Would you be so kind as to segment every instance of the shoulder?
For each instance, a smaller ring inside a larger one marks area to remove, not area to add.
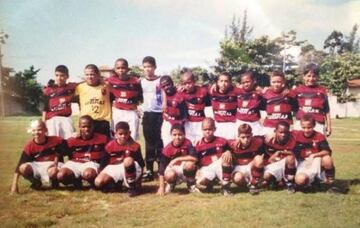
[[[96,133],[94,133],[94,137],[93,138],[94,140],[98,140],[100,144],[101,143],[107,143],[108,139],[107,141],[107,136],[102,134]]]

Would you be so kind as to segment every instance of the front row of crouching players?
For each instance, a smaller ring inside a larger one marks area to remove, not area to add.
[[[111,141],[106,145],[100,168],[102,170],[95,180],[95,186],[105,191],[111,191],[115,190],[116,186],[121,186],[123,183],[128,189],[129,196],[133,197],[138,194],[138,189],[141,185],[141,177],[143,169],[145,165],[141,152],[140,144],[134,141],[131,135],[128,122],[119,121],[115,127],[115,139]]]

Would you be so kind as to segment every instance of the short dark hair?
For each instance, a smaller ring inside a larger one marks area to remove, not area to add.
[[[246,124],[241,124],[238,129],[238,135],[243,134],[250,134],[252,133],[252,129],[250,125]]]
[[[181,76],[185,74],[186,74],[190,75],[192,80],[195,81],[195,77],[191,69],[185,67],[181,69],[180,74]]]
[[[67,67],[64,65],[58,65],[57,67],[56,65],[55,72],[60,72],[67,75],[68,76],[69,75],[69,71]]]
[[[120,129],[127,131],[131,130],[130,129],[129,124],[127,122],[121,121],[117,123],[115,127],[115,131],[119,130]]]
[[[288,122],[284,121],[281,121],[276,124],[276,129],[277,129],[281,126],[288,127],[286,128],[290,129],[290,124]]]
[[[145,64],[143,63],[148,63],[156,67],[156,61],[154,57],[150,56],[146,56],[145,58],[144,56],[142,63]]]
[[[312,72],[316,75],[319,76],[319,69],[318,65],[314,63],[309,63],[311,64],[306,65],[303,72],[304,75],[311,71]]]
[[[300,121],[303,122],[311,122],[311,123],[314,127],[316,124],[316,122],[312,114],[308,113],[306,114],[303,116],[302,116]]]
[[[85,69],[90,69],[94,70],[96,74],[100,75],[100,72],[98,67],[94,64],[89,64],[85,66]]]
[[[240,75],[240,82],[241,80],[244,76],[249,76],[254,82],[255,80],[255,76],[253,71],[246,71]]]
[[[174,123],[176,124],[172,125],[170,132],[170,133],[174,130],[178,130],[184,133],[185,135],[185,129],[184,125],[179,123]]]
[[[122,62],[126,65],[127,69],[129,67],[128,62],[125,58],[119,58],[115,61],[115,65],[117,62]]]
[[[226,72],[224,72],[220,73],[216,78],[216,81],[218,81],[220,77],[220,76],[224,76],[228,77],[229,81],[231,82],[232,77],[230,73]]]
[[[174,84],[172,79],[169,75],[165,75],[161,77],[160,80],[160,84],[162,84],[164,82],[168,82],[172,84]]]
[[[91,125],[94,125],[94,119],[89,115],[84,115],[80,117],[79,120],[79,124],[80,122],[80,120],[85,120],[89,121]]]
[[[274,70],[271,75],[271,77],[273,77],[277,76],[282,78],[285,79],[285,76],[283,72],[279,70]]]

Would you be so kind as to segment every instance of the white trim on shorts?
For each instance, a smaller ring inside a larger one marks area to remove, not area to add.
[[[186,138],[187,138],[191,141],[194,146],[197,141],[201,140],[202,136],[202,122],[194,122],[186,121],[184,125],[186,134]]]
[[[74,132],[74,130],[73,123],[71,117],[57,116],[55,116],[45,121],[48,132],[48,136],[58,136],[63,138],[66,139],[71,138]]]
[[[129,187],[127,180],[125,177],[125,170],[124,163],[120,163],[122,164],[110,164],[105,167],[101,172],[100,174],[103,173],[109,176],[113,179],[115,183],[118,183],[119,181],[123,181],[124,185],[127,187]],[[136,175],[135,180],[137,181],[142,175],[142,169],[139,164],[135,161],[134,162],[136,170]]]
[[[139,140],[139,128],[140,120],[137,110],[125,110],[112,107],[112,115],[111,128],[114,132],[115,131],[115,127],[118,122],[123,121],[128,123],[130,128],[131,133],[131,137],[135,140]]]
[[[166,120],[163,120],[163,121],[161,129],[161,136],[163,143],[164,147],[168,145],[172,140],[171,134],[170,131],[172,126],[170,122]]]
[[[63,168],[67,168],[71,170],[74,174],[75,178],[78,178],[83,176],[83,173],[85,169],[89,168],[94,169],[98,174],[99,165],[100,167],[99,163],[98,163],[91,161],[86,162],[82,163],[83,162],[78,162],[70,160],[71,161],[67,161],[62,167]]]
[[[324,172],[321,171],[321,157],[317,157],[312,160],[306,159],[302,161],[300,161],[298,166],[297,169],[296,175],[303,174],[305,174],[309,179],[308,185],[310,185],[314,182],[315,178],[317,178],[322,181],[326,180],[325,179],[325,175]]]
[[[216,131],[215,131],[214,135],[224,138],[228,140],[235,139],[236,137],[235,131],[234,130],[236,127],[235,122],[215,122],[216,127]]]
[[[222,158],[219,158],[219,159],[210,164],[211,165],[201,167],[197,173],[196,177],[198,185],[205,177],[207,180],[212,181],[216,178],[221,181],[222,179]]]
[[[184,172],[184,166],[186,162],[184,160],[180,165],[176,165],[170,166],[168,165],[165,170],[164,175],[166,175],[166,173],[170,171],[174,171],[176,175],[176,184],[180,184],[187,181],[186,175],[185,177],[183,170]]]
[[[40,162],[35,161],[34,162],[30,162],[24,163],[31,166],[33,171],[33,177],[42,181],[43,182],[50,182],[50,179],[48,173],[48,169],[52,167],[54,165],[54,161],[38,161]],[[58,161],[57,168],[61,168],[63,165],[63,163]]]

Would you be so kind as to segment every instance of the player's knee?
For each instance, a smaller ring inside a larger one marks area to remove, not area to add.
[[[323,157],[322,156],[321,163],[322,167],[324,167],[326,169],[330,169],[334,167],[333,160],[331,157],[332,156],[327,155]]]
[[[303,186],[307,184],[309,179],[307,175],[303,174],[297,174],[295,177],[295,183],[299,186]]]
[[[174,183],[176,180],[176,176],[175,172],[171,171],[167,172],[166,172],[164,176],[165,181],[168,183]]]
[[[258,168],[260,168],[264,167],[264,163],[263,156],[258,155],[256,156],[255,157],[253,161],[253,165]]]
[[[241,185],[244,181],[244,175],[242,173],[238,172],[234,174],[233,178],[233,182],[237,185]]]
[[[21,166],[20,164],[19,170],[20,174],[24,176],[32,176],[33,174],[33,170],[31,166],[32,165],[26,164],[22,164]]]
[[[205,186],[209,186],[211,183],[212,182],[208,179],[206,178],[202,178],[198,180],[197,179],[197,184]]]
[[[85,169],[83,173],[82,178],[87,181],[91,181],[95,179],[97,175],[96,171],[93,169]]]
[[[130,157],[126,157],[123,162],[125,167],[128,167],[134,164],[134,159]]]
[[[104,176],[98,175],[100,176],[96,177],[94,183],[97,188],[101,188],[105,185],[105,181],[103,177]]]
[[[186,162],[184,165],[184,170],[189,171],[195,171],[196,170],[196,166],[195,162]]]
[[[264,178],[263,176],[264,180],[269,181],[271,181],[269,180],[273,177],[272,176],[270,173],[266,172],[264,174]]]
[[[49,178],[52,179],[56,179],[57,177],[58,169],[56,167],[52,167],[47,170]]]
[[[288,155],[286,158],[286,163],[288,167],[295,167],[296,163],[296,159],[294,155]]]

